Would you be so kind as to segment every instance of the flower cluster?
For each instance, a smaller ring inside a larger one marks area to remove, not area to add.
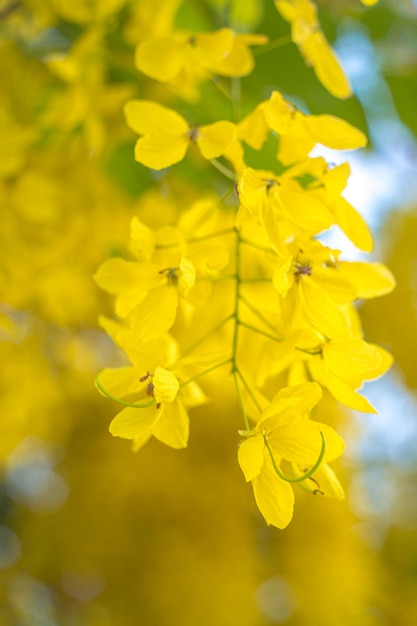
[[[136,217],[131,222],[128,258],[111,257],[98,268],[94,278],[100,287],[114,296],[117,321],[102,317],[101,324],[130,361],[130,365],[102,371],[96,381],[101,392],[124,406],[109,426],[113,435],[131,440],[136,450],[152,436],[175,449],[188,445],[190,409],[206,402],[212,376],[216,376],[216,389],[234,388],[244,422],[237,458],[247,481],[252,483],[257,504],[267,523],[283,529],[292,519],[294,499],[293,483],[314,494],[342,499],[344,491],[329,463],[341,455],[345,443],[331,426],[311,418],[325,390],[345,406],[367,413],[376,410],[360,392],[363,383],[385,374],[393,359],[385,349],[364,341],[356,301],[388,294],[394,287],[394,277],[382,263],[344,260],[342,252],[324,244],[319,235],[337,225],[358,249],[371,253],[374,244],[366,222],[343,195],[351,171],[347,162],[335,166],[309,154],[318,143],[343,152],[366,146],[366,135],[346,121],[330,115],[309,115],[277,89],[245,116],[239,116],[239,78],[254,70],[252,47],[268,43],[263,34],[239,34],[226,27],[214,33],[172,32],[170,36],[145,38],[136,49],[135,62],[141,72],[192,103],[198,95],[200,87],[209,80],[219,85],[235,106],[233,119],[193,120],[164,105],[151,100],[130,100],[124,108],[126,123],[138,137],[135,149],[135,160],[157,172],[192,157],[202,168],[216,168],[218,195],[208,192],[182,210],[177,224],[152,229]],[[352,93],[348,82],[319,25],[316,6],[311,0],[275,0],[277,10],[291,25],[292,39],[325,87],[334,95],[344,99]],[[267,170],[256,167],[256,153],[268,158]],[[263,148],[275,141],[276,158]]]

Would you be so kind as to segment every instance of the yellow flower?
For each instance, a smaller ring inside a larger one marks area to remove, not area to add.
[[[125,351],[133,365],[114,369],[105,369],[98,377],[98,387],[110,397],[119,398],[133,398],[124,409],[117,414],[110,424],[110,431],[113,436],[134,440],[135,449],[141,447],[152,435],[165,444],[174,448],[183,448],[187,445],[189,433],[189,420],[185,406],[195,406],[205,401],[204,395],[194,381],[180,390],[179,377],[170,370],[176,355],[176,346],[172,339],[165,335],[144,344],[138,341],[134,332],[103,319],[102,324],[120,347]]]
[[[254,45],[261,45],[267,42],[268,38],[263,35],[237,34],[227,27],[216,32],[174,36],[170,38],[153,38],[145,39],[137,48],[135,54],[135,61],[137,68],[145,74],[161,82],[172,82],[178,81],[186,75],[193,75],[201,79],[209,73],[224,76],[236,77],[248,75],[254,67],[254,61],[249,46]]]
[[[195,268],[192,262],[181,255],[181,237],[176,229],[161,229],[155,236],[153,232],[136,218],[132,218],[130,232],[130,247],[138,262],[117,258],[108,259],[98,269],[93,278],[100,287],[116,297],[115,312],[119,317],[128,319],[131,326],[136,332],[139,339],[148,340],[170,329],[175,321],[179,299],[187,296],[195,281]],[[162,242],[162,250],[158,250],[153,262],[150,261],[156,253],[156,241]],[[165,251],[163,244],[167,241],[174,242],[173,246],[169,245]]]
[[[312,66],[317,77],[324,87],[333,95],[342,99],[352,96],[351,87],[336,55],[332,49],[323,33],[317,17],[317,6],[310,0],[275,0],[275,5],[283,18],[291,24],[292,39],[299,49],[307,64]]]
[[[190,127],[183,117],[176,112],[154,102],[142,100],[135,100],[127,103],[124,109],[126,120],[129,127],[142,136],[138,140],[135,147],[135,159],[150,168],[160,170],[181,161],[184,157],[191,142],[195,142],[204,158],[211,159],[221,156],[225,152],[236,136],[236,127],[230,121],[220,121],[209,125]]]
[[[321,398],[321,388],[315,383],[308,383],[301,385],[287,387],[278,392],[269,405],[263,412],[254,429],[247,434],[247,439],[241,442],[238,452],[239,463],[247,481],[252,483],[256,502],[267,523],[280,528],[286,527],[292,519],[294,502],[294,494],[289,482],[279,475],[277,471],[283,460],[303,467],[315,465],[320,454],[324,451],[322,462],[326,463],[340,456],[344,448],[343,441],[332,428],[324,424],[306,419],[307,415]],[[322,446],[325,439],[325,448]]]
[[[318,166],[320,171],[310,172],[317,179],[309,185],[309,188],[315,188],[318,196],[324,196],[327,203],[331,211],[335,222],[344,232],[349,239],[360,249],[366,252],[372,252],[373,248],[373,238],[368,225],[363,218],[351,204],[341,195],[347,184],[350,173],[350,165],[346,162],[334,167],[330,167],[322,158],[317,159],[310,159],[306,166],[305,173],[309,173],[309,165],[313,160]]]
[[[307,364],[312,377],[323,386],[327,387],[331,394],[341,403],[358,411],[376,413],[375,409],[368,400],[356,391],[366,381],[375,379],[383,375],[391,366],[393,361],[392,357],[387,351],[380,347],[355,338],[347,338],[343,340],[330,341],[323,347],[321,356],[315,356],[308,360]]]
[[[287,247],[288,255],[282,257],[276,267],[273,277],[273,285],[280,295],[281,311],[288,324],[289,334],[297,330],[297,326],[306,327],[305,321],[326,337],[336,339],[352,334],[351,303],[360,298],[372,298],[387,294],[395,287],[395,281],[390,271],[382,263],[342,262],[338,259],[339,251],[332,250],[315,241],[310,241],[299,238]]]
[[[274,91],[269,100],[263,102],[238,125],[238,138],[242,140],[255,149],[259,150],[267,138],[269,131],[273,131],[279,135],[279,146],[277,157],[283,164],[288,165],[306,158],[315,145],[319,143],[336,150],[351,150],[366,146],[367,138],[362,132],[344,120],[331,115],[306,115],[299,110],[291,103],[285,100],[280,92]]]
[[[269,171],[246,168],[241,175],[238,186],[240,203],[248,212],[258,216],[275,250],[282,253],[282,244],[287,238],[301,230],[315,234],[332,226],[333,220],[331,213],[324,202],[317,195],[314,190],[304,189],[297,180],[285,175],[280,177]]]
[[[374,6],[380,0],[361,0],[362,4],[364,4],[366,6]]]
[[[103,289],[116,296],[116,313],[121,317],[129,317],[132,327],[136,332],[139,339],[148,340],[170,329],[174,323],[177,311],[179,295],[185,296],[194,284],[195,273],[194,264],[182,257],[177,265],[163,268],[147,262],[139,263],[117,258],[106,260],[100,267],[94,277],[98,285]]]

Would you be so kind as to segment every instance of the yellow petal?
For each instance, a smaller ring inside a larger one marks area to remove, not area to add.
[[[231,29],[227,28],[224,28],[217,31],[209,33],[201,33],[195,36],[195,52],[201,63],[205,66],[210,67],[229,53],[233,45],[235,35]]]
[[[356,298],[372,298],[381,296],[390,293],[396,286],[395,278],[388,268],[383,263],[349,262],[341,262],[338,268],[342,278],[343,276],[355,286],[357,291]]]
[[[138,334],[132,330],[125,328],[123,332],[118,333],[115,339],[116,342],[128,356],[130,361],[135,367],[140,378],[148,372],[154,372],[157,366],[168,366],[175,361],[177,354],[177,348],[173,339],[167,335],[163,335],[145,342],[138,340]]]
[[[308,115],[303,117],[303,125],[307,132],[315,141],[333,149],[346,150],[361,148],[367,145],[367,139],[364,133],[344,120],[330,115],[320,115],[310,116]]]
[[[375,408],[370,404],[368,400],[353,390],[351,386],[340,378],[332,374],[332,372],[326,368],[322,359],[318,358],[310,360],[308,366],[312,377],[324,386],[328,388],[329,392],[340,402],[344,405],[359,411],[370,413],[376,413]]]
[[[255,110],[240,122],[237,127],[238,138],[242,140],[254,149],[256,150],[260,150],[268,137],[269,128],[265,120],[264,112],[262,107],[258,105]]]
[[[127,103],[124,108],[124,112],[127,124],[130,128],[140,135],[151,134],[163,135],[167,134],[172,135],[182,135],[188,133],[189,127],[184,118],[176,112],[155,102],[144,100],[132,100]]]
[[[283,18],[290,23],[295,20],[299,13],[299,9],[298,9],[297,5],[290,0],[275,0],[274,3],[277,9]]]
[[[203,126],[199,128],[198,136],[196,141],[201,152],[205,159],[210,159],[221,156],[235,139],[236,137],[236,128],[233,123],[226,121],[221,121],[213,124]]]
[[[211,65],[212,71],[222,76],[235,77],[241,77],[250,74],[254,67],[254,63],[253,54],[245,44],[236,37],[235,36],[232,47],[228,53],[223,58]]]
[[[139,451],[149,440],[151,437],[151,433],[149,432],[139,437],[135,437],[133,440],[132,445],[132,451],[135,452]]]
[[[297,129],[296,127],[287,134],[281,135],[279,137],[279,145],[277,154],[277,158],[283,165],[289,165],[304,160],[311,151],[316,143],[316,141],[306,133],[304,129]]]
[[[244,158],[244,150],[239,140],[235,139],[230,144],[224,152],[223,155],[232,165],[235,172],[240,175],[243,171],[246,166]]]
[[[334,338],[341,337],[347,334],[348,330],[347,321],[340,306],[338,305],[327,296],[326,292],[317,285],[307,276],[300,284],[301,289],[299,291],[301,301],[305,310],[306,316],[313,327],[326,336],[330,338]]]
[[[194,265],[188,259],[182,258],[180,262],[180,272],[178,284],[178,288],[181,295],[186,296],[195,283],[195,279],[196,271]]]
[[[260,474],[264,461],[263,448],[264,450],[264,442],[262,434],[256,434],[258,435],[248,437],[245,441],[240,442],[238,450],[238,461],[247,482],[252,480]]]
[[[280,295],[284,297],[293,283],[293,274],[290,274],[290,270],[293,258],[291,254],[289,256],[277,265],[274,271],[273,278],[273,285]]]
[[[349,280],[347,275],[341,272],[338,264],[337,268],[331,267],[326,267],[320,266],[314,267],[314,279],[326,293],[335,303],[340,304],[350,303],[357,299],[357,291]]]
[[[94,276],[95,280],[100,287],[112,295],[116,295],[134,289],[144,292],[160,283],[160,276],[158,276],[158,266],[148,263],[140,263],[132,262],[119,258],[112,258],[101,264]]]
[[[290,386],[282,388],[274,397],[272,402],[285,398],[297,398],[297,408],[298,414],[303,414],[311,411],[315,405],[319,402],[322,397],[322,391],[320,385],[314,382],[311,382],[302,384]]]
[[[379,0],[361,0],[362,3],[366,6],[372,6],[376,5]]]
[[[154,395],[157,402],[173,402],[179,390],[179,382],[173,373],[159,366],[155,370],[152,381],[154,386]]]
[[[164,410],[161,416],[152,429],[152,434],[161,442],[175,449],[181,449],[186,447],[188,443],[189,433],[189,418],[182,403],[178,400],[173,403],[169,403],[164,406]]]
[[[326,205],[312,193],[310,193],[302,188],[301,185],[294,180],[288,180],[283,183],[279,189],[278,196],[279,200],[286,217],[306,230],[314,234],[327,229],[332,225],[333,221],[332,215]]]
[[[351,87],[349,81],[344,72],[336,55],[323,34],[320,30],[315,30],[306,38],[301,47],[301,51],[313,68],[318,79],[325,88],[334,96],[343,99],[350,97],[352,93]]]
[[[347,200],[340,195],[335,201],[332,208],[334,216],[336,222],[356,247],[366,252],[372,252],[374,246],[371,232],[365,220]]]
[[[268,175],[265,176],[265,172],[255,170],[251,168],[245,168],[239,181],[238,188],[239,199],[242,205],[251,213],[258,215],[265,202],[266,191],[267,189]]]
[[[141,222],[137,217],[133,217],[130,224],[130,248],[135,255],[140,260],[149,260],[152,256],[155,249],[155,236],[151,229]]]
[[[111,434],[122,438],[131,439],[142,437],[149,432],[152,427],[161,416],[163,409],[163,405],[157,409],[155,404],[146,408],[136,408],[128,407],[122,410],[112,421],[109,428]]]
[[[258,507],[268,525],[273,525],[281,529],[285,528],[290,522],[293,516],[294,500],[294,493],[289,483],[284,481],[278,477],[273,468],[269,456],[265,458],[265,462],[260,475],[253,480],[253,486],[255,498]]]
[[[114,258],[104,262],[93,277],[100,287],[113,295],[118,296],[116,302],[116,313],[121,317],[126,317],[145,297],[148,291],[161,284],[161,276],[158,275],[158,267],[148,263],[138,263],[126,261],[124,259]]]
[[[282,94],[278,91],[274,91],[269,100],[263,103],[257,108],[261,110],[264,116],[265,121],[269,128],[279,134],[286,134],[293,131],[295,125],[296,127],[299,121],[302,117],[293,104],[285,100]]]
[[[325,424],[313,421],[302,419],[295,419],[284,426],[273,431],[268,438],[272,450],[278,457],[303,465],[311,467],[317,460],[320,454],[322,447],[322,439],[319,432],[324,434],[326,442],[325,452],[323,461],[328,462],[333,460],[338,457],[343,453],[345,445],[343,439],[330,427]]]
[[[135,160],[152,169],[159,170],[170,166],[181,161],[184,157],[187,151],[189,144],[189,139],[186,134],[182,135],[165,134],[163,135],[146,135],[138,140],[135,146]]]
[[[348,381],[356,388],[360,386],[366,380],[370,380],[383,375],[389,368],[392,364],[393,360],[390,354],[382,348],[358,339],[349,339],[342,341],[332,341],[323,347],[323,356],[326,367],[335,375]]]
[[[139,339],[147,341],[170,329],[174,322],[176,316],[178,301],[178,293],[175,287],[167,285],[153,289],[132,313],[132,328],[137,334]]]
[[[146,75],[161,82],[165,82],[173,80],[178,74],[185,63],[189,54],[189,46],[184,42],[178,42],[168,39],[147,39],[140,44],[136,49],[135,54],[135,64],[138,69]]]
[[[330,371],[326,377],[326,385],[331,394],[340,402],[346,406],[355,410],[367,413],[377,413],[376,409],[373,406],[366,398],[354,390],[345,382],[341,379],[330,374]]]
[[[108,392],[116,397],[123,397],[143,390],[143,383],[140,382],[137,370],[133,367],[120,367],[122,368],[106,369],[100,373],[98,378],[100,383]]]

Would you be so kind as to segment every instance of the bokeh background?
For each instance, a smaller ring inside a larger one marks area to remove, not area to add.
[[[98,394],[94,386],[95,373],[116,360],[114,348],[98,327],[97,317],[112,312],[112,299],[98,290],[91,277],[103,259],[126,250],[129,221],[134,214],[151,226],[170,223],[208,186],[217,186],[218,177],[192,158],[168,172],[155,175],[133,161],[134,137],[123,121],[122,106],[131,97],[157,99],[185,114],[209,121],[230,115],[230,106],[213,84],[203,85],[203,99],[193,103],[138,73],[133,64],[134,49],[144,36],[168,34],[173,26],[196,32],[213,30],[230,23],[240,31],[267,33],[272,41],[289,35],[271,0],[129,0],[0,0],[0,626],[275,626],[410,626],[417,623],[417,206],[417,3],[410,0],[385,0],[368,10],[357,0],[322,0],[318,2],[323,29],[337,50],[354,87],[355,97],[339,102],[323,89],[292,43],[257,55],[255,73],[242,80],[242,111],[249,111],[276,88],[292,96],[305,111],[337,114],[369,133],[370,148],[348,157],[354,170],[346,195],[371,224],[376,240],[375,258],[386,262],[399,283],[394,293],[361,306],[366,338],[393,351],[397,364],[383,380],[367,385],[366,394],[380,410],[376,416],[343,411],[327,396],[322,404],[323,416],[344,435],[348,449],[337,467],[348,497],[342,502],[314,498],[298,489],[294,521],[284,532],[266,526],[236,463],[239,421],[236,402],[209,382],[205,389],[213,402],[192,412],[190,448],[178,453],[152,440],[139,454],[132,453],[128,442],[110,437],[108,427],[116,406]],[[338,232],[331,232],[332,242],[340,242],[349,259],[359,255]]]

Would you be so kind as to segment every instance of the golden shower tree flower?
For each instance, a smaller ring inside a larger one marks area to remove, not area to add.
[[[238,138],[257,150],[262,147],[270,131],[275,132],[279,138],[279,145],[277,157],[283,164],[288,165],[305,159],[318,142],[330,148],[338,150],[352,150],[367,146],[367,139],[364,133],[344,120],[331,115],[308,115],[299,110],[295,105],[285,99],[280,92],[274,91],[269,99],[261,103],[245,118],[238,125]]]
[[[143,343],[138,341],[136,334],[132,331],[102,318],[102,324],[128,357],[132,365],[113,369],[104,369],[97,378],[97,385],[102,393],[126,406],[115,416],[110,425],[111,435],[133,440],[135,449],[139,449],[152,436],[169,446],[175,448],[183,448],[187,446],[189,433],[189,419],[186,406],[197,406],[207,400],[194,380],[181,388],[180,378],[184,374],[173,366],[177,355],[177,346],[169,335],[161,335],[156,339]]]
[[[324,87],[334,96],[343,99],[350,97],[352,93],[350,83],[341,66],[338,58],[325,37],[318,20],[316,4],[310,0],[275,0],[275,6],[283,18],[291,24],[291,36],[293,41],[297,46],[305,60],[306,64],[312,66],[317,77]]]
[[[347,262],[339,260],[339,251],[328,248],[317,241],[307,241],[299,238],[287,247],[288,255],[280,260],[275,269],[273,277],[273,285],[280,295],[281,309],[284,318],[288,321],[290,333],[295,331],[297,326],[306,327],[306,321],[318,332],[329,338],[335,339],[354,334],[350,309],[353,302],[360,298],[372,298],[388,294],[395,286],[395,280],[390,271],[381,263]]]
[[[253,70],[254,61],[250,46],[255,45],[261,45],[267,43],[268,39],[265,35],[249,34],[238,34],[229,28],[224,28],[211,33],[185,34],[175,34],[171,37],[159,38],[149,38],[142,41],[137,48],[135,54],[135,63],[137,68],[146,75],[161,82],[177,82],[193,76],[197,81],[215,75],[230,77],[239,77],[247,75]]]
[[[290,482],[295,482],[281,473],[280,466],[283,461],[313,468],[317,463],[317,459],[321,457],[319,465],[334,460],[343,453],[344,442],[332,428],[325,424],[307,419],[308,415],[320,399],[322,394],[320,386],[316,383],[307,383],[284,388],[278,392],[269,405],[263,412],[254,429],[242,432],[247,438],[240,443],[238,454],[239,463],[247,482],[252,482],[256,502],[267,523],[280,528],[286,527],[293,517],[294,495]]]
[[[116,313],[121,317],[128,317],[132,327],[137,333],[139,339],[150,339],[170,329],[174,323],[177,311],[179,297],[185,297],[194,284],[195,276],[195,270],[193,264],[185,258],[181,258],[176,266],[162,268],[154,264],[148,263],[138,263],[118,258],[114,258],[104,262],[97,271],[94,277],[98,285],[103,289],[116,296]]]
[[[239,198],[242,208],[259,217],[271,242],[276,250],[282,250],[283,243],[291,235],[304,231],[316,234],[330,227],[333,223],[333,217],[328,207],[322,197],[318,197],[314,189],[303,188],[297,179],[287,175],[279,176],[269,171],[247,168],[243,171],[238,184]],[[280,225],[279,229],[275,228],[278,223]]]
[[[175,111],[151,101],[141,100],[132,100],[125,105],[124,110],[127,123],[130,128],[142,136],[137,140],[135,148],[135,160],[152,169],[159,170],[170,166],[181,161],[184,157],[191,143],[196,143],[203,157],[208,160],[222,156],[236,137],[236,126],[230,121],[221,121],[207,125],[190,127],[184,118]]]
[[[343,340],[334,340],[324,345],[320,356],[313,356],[308,360],[307,365],[309,371],[314,380],[318,381],[322,386],[327,388],[334,397],[344,405],[359,411],[373,413],[377,412],[371,403],[356,390],[361,388],[364,382],[378,378],[386,373],[392,364],[393,358],[387,351],[380,347],[355,338],[347,338]]]

